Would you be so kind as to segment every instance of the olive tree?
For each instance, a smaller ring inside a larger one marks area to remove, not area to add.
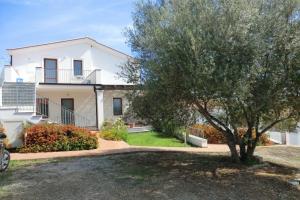
[[[246,161],[253,158],[253,154],[259,138],[276,124],[289,119],[298,120],[300,107],[300,92],[299,88],[300,76],[300,15],[299,2],[295,0],[169,0],[152,1],[137,1],[133,18],[133,27],[127,31],[128,42],[132,49],[135,59],[123,67],[123,76],[137,85],[137,89],[132,93],[132,98],[140,109],[144,109],[144,113],[152,111],[160,113],[169,112],[175,119],[178,113],[185,113],[187,108],[197,110],[206,120],[209,124],[225,135],[234,162]],[[247,131],[242,138],[238,137],[238,127],[245,127]]]

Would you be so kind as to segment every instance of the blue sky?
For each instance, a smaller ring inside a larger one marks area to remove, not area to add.
[[[131,54],[130,49],[125,43],[126,40],[123,33],[126,27],[132,26],[131,14],[133,10],[135,0],[0,0],[0,69],[4,64],[8,64],[8,57],[6,51],[7,48],[19,47],[29,45],[88,36],[95,39],[99,42],[117,49],[126,53]]]

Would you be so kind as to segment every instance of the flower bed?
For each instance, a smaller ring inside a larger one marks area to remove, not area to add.
[[[25,137],[24,146],[18,150],[21,152],[41,152],[62,151],[87,150],[97,148],[98,144],[98,140],[96,135],[90,133],[87,129],[81,128],[71,125],[44,124],[34,125],[29,127],[25,129]]]

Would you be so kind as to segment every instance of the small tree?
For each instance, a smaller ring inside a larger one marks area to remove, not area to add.
[[[152,1],[142,1],[136,4],[136,10],[133,15],[134,25],[127,33],[129,43],[136,56],[135,63],[129,63],[123,67],[123,74],[130,82],[134,82],[139,86],[132,96],[139,108],[143,108],[149,119],[159,113],[159,119],[163,119],[165,111],[176,121],[179,113],[185,113],[187,109],[196,109],[207,121],[211,125],[225,135],[234,162],[246,161],[253,158],[253,154],[257,143],[261,135],[277,124],[288,119],[298,120],[300,107],[300,17],[299,2],[292,0],[214,0],[191,0],[187,1],[175,0],[161,0],[156,2]],[[247,132],[241,140],[238,136],[238,127],[247,127]],[[235,146],[239,144],[239,152]]]

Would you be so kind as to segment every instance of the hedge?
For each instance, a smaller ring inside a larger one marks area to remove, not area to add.
[[[219,131],[213,127],[209,125],[203,124],[197,124],[193,126],[187,131],[190,133],[190,134],[202,137],[202,136],[209,141],[208,142],[208,143],[213,144],[225,144],[227,143],[224,134],[223,134]],[[270,145],[271,143],[271,142],[266,134],[263,134],[260,138],[258,145]],[[246,133],[246,129],[244,128],[238,128],[238,132],[240,139]],[[256,135],[255,134],[254,131],[252,134]]]
[[[21,152],[41,152],[62,151],[87,150],[97,148],[98,144],[98,140],[96,135],[91,133],[87,129],[81,128],[71,125],[46,124],[40,124],[34,125],[29,127],[25,129],[25,137],[24,146],[18,150]]]

